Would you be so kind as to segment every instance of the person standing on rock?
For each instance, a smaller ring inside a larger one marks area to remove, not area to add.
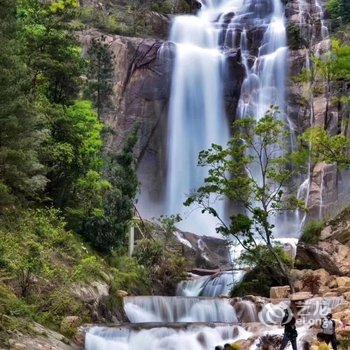
[[[322,327],[322,339],[326,342],[327,346],[330,342],[331,343],[333,350],[337,350],[336,326],[336,322],[332,319],[332,315],[330,312],[326,317],[326,318],[322,320],[321,329]]]
[[[292,348],[293,350],[297,350],[297,339],[296,320],[290,309],[285,309],[285,312],[281,325],[284,326],[284,334],[281,345],[280,350],[284,350],[288,344],[290,342],[291,342]]]

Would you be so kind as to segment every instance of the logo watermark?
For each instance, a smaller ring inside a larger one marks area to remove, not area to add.
[[[264,305],[262,309],[258,314],[259,321],[266,326],[272,327],[278,325],[284,324],[290,322],[294,316],[296,320],[296,327],[306,325],[311,327],[316,325],[320,326],[322,322],[326,322],[325,318],[331,311],[331,309],[327,303],[323,300],[313,300],[312,302],[306,303],[302,305],[293,305],[293,311],[291,306],[287,303],[283,302],[276,304],[269,303]]]

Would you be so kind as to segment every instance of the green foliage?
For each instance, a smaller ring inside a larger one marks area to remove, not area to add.
[[[28,330],[28,324],[26,319],[32,317],[32,311],[25,302],[17,297],[7,286],[0,284],[0,344],[6,343],[9,334],[19,331],[23,332]]]
[[[186,205],[196,203],[203,207],[203,212],[207,212],[217,218],[220,224],[216,231],[225,236],[233,236],[244,249],[249,252],[254,251],[259,245],[259,241],[263,242],[274,257],[285,277],[289,276],[287,266],[275,251],[272,244],[272,235],[274,226],[271,222],[271,218],[281,212],[302,207],[304,204],[292,197],[288,197],[284,194],[284,190],[304,164],[306,159],[305,154],[287,154],[289,136],[286,125],[278,118],[278,112],[277,108],[272,108],[264,117],[259,120],[252,118],[235,121],[233,125],[233,135],[226,148],[213,144],[211,149],[202,151],[199,156],[199,166],[209,167],[208,176],[201,187],[186,201]],[[240,206],[245,212],[232,215],[227,225],[211,205],[211,196],[224,197]],[[288,165],[293,164],[293,169]]]
[[[330,15],[332,22],[333,27],[337,27],[342,24],[350,22],[350,5],[348,1],[346,0],[329,0],[327,4],[327,10]]]
[[[153,291],[165,295],[173,294],[176,290],[177,284],[186,278],[186,264],[185,259],[180,256],[175,252],[169,250],[162,242],[150,239],[143,239],[138,244],[135,250],[134,256],[139,264],[146,267],[149,273],[149,279],[150,279]]]
[[[115,289],[124,290],[131,294],[140,295],[146,295],[151,294],[151,283],[149,275],[146,268],[142,266],[137,263],[136,259],[128,257],[121,257],[116,259],[116,274],[114,280],[114,285]]]
[[[80,261],[78,265],[77,265],[73,274],[73,279],[79,281],[88,281],[92,279],[90,278],[96,278],[102,280],[106,279],[106,275],[103,273],[104,265],[95,257],[97,256],[88,256]]]
[[[293,264],[292,259],[283,249],[281,244],[276,243],[273,248],[273,253],[265,245],[259,245],[255,248],[249,251],[245,251],[240,258],[241,263],[252,268],[252,270],[246,275],[241,283],[233,288],[231,295],[233,296],[256,295],[260,295],[269,297],[270,289],[273,286],[284,285],[289,282],[280,268],[280,266],[276,259],[275,254],[279,256],[279,258],[284,264],[290,268]]]
[[[100,203],[102,194],[109,186],[102,178],[101,172],[103,163],[101,157],[103,145],[102,137],[103,125],[99,120],[92,106],[92,103],[88,101],[76,101],[71,107],[57,106],[53,112],[55,115],[50,124],[51,135],[42,151],[42,158],[49,168],[48,177],[50,180],[47,191],[55,206],[66,210],[70,208],[90,212]],[[94,193],[94,199],[91,190],[100,190]]]
[[[38,128],[39,119],[35,114],[29,98],[30,86],[29,71],[25,63],[25,57],[21,51],[21,46],[18,38],[22,28],[17,24],[15,2],[10,0],[0,2],[0,47],[0,99],[1,103],[0,116],[0,212],[16,202],[24,203],[36,200],[47,183],[43,173],[43,166],[39,163],[37,152],[44,136]]]
[[[166,253],[163,258],[157,265],[150,269],[151,276],[153,289],[153,293],[156,292],[162,295],[170,295],[175,294],[178,283],[186,279],[187,275],[186,262],[185,258],[171,253]]]
[[[304,227],[302,235],[300,239],[301,241],[306,243],[309,244],[317,244],[319,241],[320,236],[323,229],[325,225],[323,221],[313,221],[309,223]]]
[[[304,142],[309,146],[312,159],[316,162],[325,162],[329,164],[335,163],[341,167],[347,167],[350,165],[349,148],[350,144],[348,138],[343,135],[336,135],[332,136],[323,128],[319,127],[315,127],[306,131],[301,137],[301,141]]]
[[[176,224],[177,224],[183,220],[179,214],[174,214],[169,216],[163,215],[162,215],[157,219],[155,219],[156,224],[160,226],[164,231],[166,239],[167,240],[171,237],[176,230]]]
[[[337,40],[332,40],[332,50],[325,54],[320,57],[313,57],[313,62],[315,66],[315,79],[337,82],[338,81],[350,80],[350,46],[345,45]]]
[[[100,216],[93,215],[85,220],[82,228],[82,232],[94,246],[97,249],[105,253],[109,253],[126,241],[125,240],[130,228],[130,224],[134,213],[134,203],[138,188],[138,183],[133,150],[137,141],[137,130],[135,130],[126,141],[123,149],[121,153],[117,155],[110,155],[106,165],[105,176],[111,186],[106,192],[103,203],[104,215]]]
[[[85,304],[83,300],[77,298],[74,292],[81,287],[85,286],[94,281],[104,281],[112,284],[111,278],[117,274],[114,266],[109,265],[84,244],[78,235],[65,229],[66,224],[57,210],[37,210],[25,211],[20,213],[16,212],[1,219],[0,234],[1,279],[0,284],[0,313],[4,316],[0,317],[0,343],[3,330],[20,329],[23,333],[26,328],[23,324],[30,325],[30,321],[35,321],[59,331],[62,320],[65,316],[79,316],[83,322],[92,322],[92,311],[90,306]],[[143,275],[145,270],[137,265],[135,268],[139,268]],[[125,266],[125,275],[129,267]],[[9,288],[4,284],[8,282]]]
[[[139,264],[149,267],[153,266],[159,262],[163,255],[163,248],[164,250],[163,244],[159,241],[148,239],[144,239],[140,241],[139,241],[135,250],[134,255],[135,259],[137,260]]]
[[[70,30],[68,24],[68,20],[73,18],[76,2],[63,0],[49,4],[45,4],[37,0],[24,0],[20,1],[19,17],[24,28],[22,40],[23,42],[23,48],[27,58],[27,63],[31,71],[31,84],[32,94],[35,96],[42,93],[51,103],[69,104],[73,99],[77,97],[80,85],[79,78],[82,73],[84,62],[81,56],[81,50],[77,44],[75,37]]]
[[[105,41],[105,36],[100,38],[93,38],[91,41],[90,47],[88,52],[90,64],[89,65],[88,75],[89,81],[89,88],[87,93],[93,101],[98,111],[100,118],[103,111],[103,107],[107,107],[111,104],[109,100],[112,92],[112,79],[114,74],[113,71],[113,57],[109,50],[109,45]]]
[[[199,165],[209,167],[209,175],[205,180],[204,185],[198,189],[196,193],[187,200],[186,205],[196,202],[202,206],[204,210],[218,218],[218,214],[214,208],[207,204],[212,194],[219,195],[237,203],[247,210],[250,215],[240,214],[232,216],[229,226],[223,224],[216,230],[226,236],[233,235],[245,249],[249,249],[256,246],[256,235],[261,238],[267,243],[271,242],[273,225],[269,222],[270,216],[284,210],[293,209],[294,203],[283,196],[283,190],[289,183],[295,173],[287,166],[293,158],[296,170],[303,159],[285,153],[286,145],[289,135],[283,122],[277,119],[277,111],[274,109],[259,121],[251,118],[236,121],[233,126],[234,135],[225,149],[219,145],[212,145],[212,149],[200,152]],[[257,176],[252,176],[252,169],[253,165],[257,172]]]

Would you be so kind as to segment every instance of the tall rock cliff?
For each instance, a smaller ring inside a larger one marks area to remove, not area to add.
[[[83,32],[81,38],[87,53],[93,38],[103,38],[113,56],[113,71],[111,104],[104,110],[103,118],[113,132],[108,141],[109,148],[118,152],[125,138],[137,124],[140,128],[140,137],[136,153],[139,163],[139,175],[144,189],[143,194],[147,202],[159,203],[164,195],[162,184],[166,176],[166,152],[168,103],[171,89],[171,79],[174,60],[174,45],[164,40],[170,28],[171,18],[152,12],[147,12],[144,16],[150,31],[145,29],[145,33],[160,34],[157,38],[136,38],[107,34],[93,29]],[[297,78],[305,71],[312,69],[312,56],[321,56],[329,50],[331,46],[328,34],[324,0],[285,0],[285,13],[287,21],[288,41],[290,52],[287,64],[290,68],[288,94],[288,117],[296,137],[311,126],[324,126],[333,134],[344,132],[342,109],[331,103],[329,96],[332,86],[327,86],[325,81],[304,82]],[[343,176],[335,166],[322,164],[310,164],[310,174],[305,174],[305,183],[300,187],[299,194],[307,203],[310,210],[309,216],[313,218],[321,217],[333,211],[335,202],[348,202],[339,186],[339,180]],[[225,47],[227,62],[225,76],[223,83],[226,109],[231,120],[235,118],[237,106],[245,73],[240,50]],[[257,55],[264,33],[264,26],[257,27],[247,16],[247,37],[252,63]],[[259,1],[265,6],[266,14],[271,10],[269,1]],[[240,35],[229,46],[239,48]],[[222,21],[227,24],[235,14],[231,13]],[[198,3],[191,2],[193,12],[199,7]],[[252,4],[251,14],[258,10]]]

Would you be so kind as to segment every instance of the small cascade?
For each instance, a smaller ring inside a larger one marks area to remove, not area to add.
[[[315,6],[320,20],[321,28],[321,36],[323,40],[329,36],[329,32],[328,28],[325,23],[325,19],[324,12],[323,8],[320,3],[319,0],[315,0]]]
[[[313,0],[309,1],[303,0],[299,0],[299,12],[300,26],[302,30],[302,34],[307,38],[311,39],[310,43],[313,43],[317,38],[323,40],[329,36],[329,31],[325,19],[324,9],[319,0]],[[309,21],[311,17],[313,21],[319,21],[319,26],[315,25]]]
[[[127,316],[131,323],[162,322],[187,322],[224,323],[237,323],[237,318],[235,312],[228,299],[188,297],[174,297],[152,296],[142,296],[138,297],[128,297],[124,298],[124,308]]]
[[[107,328],[96,327],[91,329],[86,336],[86,350],[109,350],[113,349],[124,350],[134,350],[138,349],[157,350],[170,350],[174,349],[189,350],[212,350],[218,345],[222,345],[250,337],[251,333],[245,331],[242,327],[229,325],[206,326],[204,325],[192,325],[183,327],[174,327],[160,326],[149,329]]]
[[[246,33],[246,29],[243,24],[243,33],[241,41],[241,50],[246,68],[246,78],[242,85],[241,94],[241,98],[239,104],[238,116],[242,118],[254,116],[258,119],[262,118],[269,109],[271,105],[275,105],[279,107],[282,114],[284,115],[285,109],[285,81],[287,73],[287,68],[285,63],[288,53],[285,22],[282,4],[280,0],[274,0],[270,2],[271,13],[265,14],[266,10],[259,6],[253,6],[248,10],[253,11],[254,16],[251,20],[257,28],[266,28],[263,37],[262,42],[258,50],[258,55],[254,61],[252,68],[249,68],[249,56],[252,53],[248,45]],[[234,18],[232,24],[236,26],[239,19]],[[265,15],[268,21],[263,21],[261,15]],[[240,19],[246,21],[246,17]]]
[[[248,300],[240,300],[235,302],[233,306],[237,316],[240,322],[245,323],[254,322],[258,322],[259,320],[258,315],[258,311],[256,306],[252,301]]]
[[[194,276],[190,279],[182,282],[178,285],[177,294],[180,296],[193,297],[197,296],[204,297],[229,296],[230,292],[234,286],[238,284],[242,279],[244,275],[244,270],[237,270],[235,271],[231,271],[220,273],[219,275],[201,276]]]

